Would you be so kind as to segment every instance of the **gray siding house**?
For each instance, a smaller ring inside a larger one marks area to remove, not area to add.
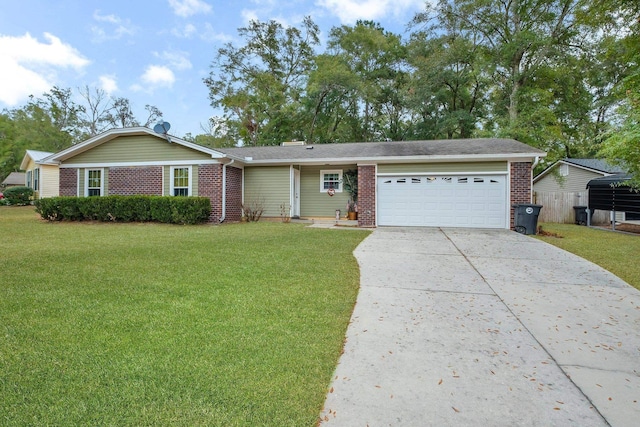
[[[586,186],[589,181],[593,179],[625,172],[620,167],[612,165],[601,159],[576,159],[566,158],[556,162],[542,172],[533,179],[533,200],[545,206],[540,215],[540,222],[574,223],[574,206],[586,206],[588,202],[588,194]],[[603,223],[608,221],[608,212],[598,212],[593,218],[594,223]],[[625,219],[621,215],[618,220]]]

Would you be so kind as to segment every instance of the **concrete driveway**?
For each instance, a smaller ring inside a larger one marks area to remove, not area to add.
[[[414,228],[379,228],[354,251],[361,269],[361,288],[347,334],[345,346],[323,409],[320,424],[331,426],[601,426],[640,426],[640,293],[615,276],[592,263],[530,237],[505,230]]]

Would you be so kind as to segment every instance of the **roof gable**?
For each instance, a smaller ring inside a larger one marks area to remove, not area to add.
[[[198,156],[215,159],[225,157],[224,153],[168,135],[160,135],[145,127],[134,127],[132,128],[119,128],[110,130],[45,158],[43,162],[58,164],[73,158],[80,159],[83,157],[92,158],[89,152],[111,141],[118,139],[136,137],[146,137],[145,140],[171,145],[175,144],[175,148],[171,150],[176,151],[183,148],[192,150],[198,153]],[[149,156],[148,159],[152,160],[153,156]]]
[[[19,169],[26,170],[30,161],[37,163],[54,154],[54,153],[35,150],[26,150],[26,151]]]
[[[549,173],[563,164],[573,167],[578,168],[606,176],[612,174],[624,173],[625,171],[618,166],[614,166],[601,159],[580,159],[566,158],[557,161],[544,170],[533,179],[534,183],[541,179]]]

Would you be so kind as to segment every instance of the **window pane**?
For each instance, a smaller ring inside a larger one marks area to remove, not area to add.
[[[178,168],[174,169],[174,188],[184,187],[188,187],[189,185],[189,179],[188,168]]]
[[[101,185],[101,171],[97,170],[92,170],[88,171],[88,187],[91,188],[99,188]]]
[[[340,185],[339,174],[335,173],[325,173],[323,176],[323,187],[324,189],[328,189],[332,188],[338,190],[340,189]]]

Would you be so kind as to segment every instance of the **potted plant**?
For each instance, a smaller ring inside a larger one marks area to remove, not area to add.
[[[347,203],[347,218],[350,220],[356,220],[357,218],[357,205],[354,201],[350,199]]]
[[[343,173],[343,190],[349,194],[349,199],[347,203],[347,215],[348,219],[353,220],[357,219],[357,208],[358,186],[358,173],[357,169],[350,169]]]

